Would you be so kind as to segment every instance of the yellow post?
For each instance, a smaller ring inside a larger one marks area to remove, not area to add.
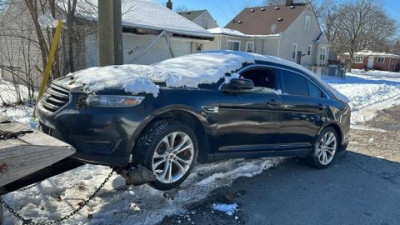
[[[38,102],[43,95],[46,89],[50,74],[54,59],[58,46],[59,40],[60,40],[63,23],[63,21],[62,20],[58,20],[58,22],[55,34],[51,48],[47,63],[43,77],[42,83],[40,87],[38,98]]]

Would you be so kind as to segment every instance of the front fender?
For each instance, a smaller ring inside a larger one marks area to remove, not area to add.
[[[206,134],[207,141],[207,145],[210,145],[209,141],[214,134],[213,132],[212,125],[207,119],[207,114],[200,109],[196,109],[192,107],[185,105],[176,104],[174,105],[170,105],[160,108],[156,110],[144,119],[136,129],[133,134],[129,141],[129,147],[133,150],[135,143],[137,139],[140,135],[147,127],[150,124],[162,115],[173,112],[184,112],[189,114],[195,117],[201,124]],[[205,154],[209,154],[208,153],[209,148],[204,150],[207,150]],[[202,156],[204,153],[202,151]],[[203,158],[203,156],[200,157]]]

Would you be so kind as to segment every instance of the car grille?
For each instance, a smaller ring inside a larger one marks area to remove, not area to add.
[[[42,104],[44,108],[51,112],[55,112],[59,110],[62,107],[66,105],[69,101],[70,95],[69,91],[65,89],[55,85],[51,85],[47,90],[47,92],[43,100],[42,99]]]

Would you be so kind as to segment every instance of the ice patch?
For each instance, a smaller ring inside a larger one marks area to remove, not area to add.
[[[234,212],[235,212],[238,205],[236,203],[232,204],[222,204],[214,203],[212,206],[212,208],[216,211],[224,212],[225,213],[230,216],[232,216]]]

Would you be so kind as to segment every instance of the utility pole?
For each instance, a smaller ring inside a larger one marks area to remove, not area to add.
[[[123,57],[122,28],[122,21],[121,4],[121,0],[98,0],[98,21],[99,43],[99,58],[100,66],[115,65],[119,65],[123,64]]]

